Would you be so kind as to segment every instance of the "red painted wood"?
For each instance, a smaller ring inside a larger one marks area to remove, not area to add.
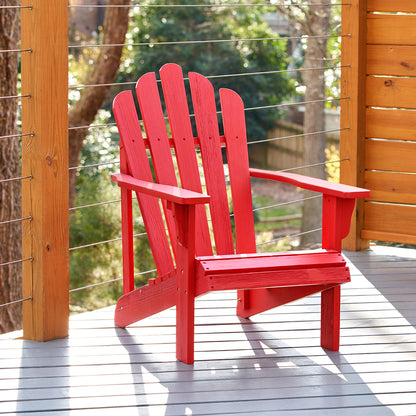
[[[140,178],[145,181],[152,182],[152,176],[150,168],[134,103],[132,93],[127,90],[117,95],[113,104],[113,111],[117,124],[122,144],[125,149],[129,170],[134,178]],[[163,219],[159,205],[158,200],[152,197],[138,193],[137,196],[144,223],[147,230],[151,230],[148,235],[149,241],[159,275],[164,275],[173,270],[173,261]]]
[[[135,289],[134,276],[134,255],[133,232],[132,196],[131,190],[127,189],[121,189],[121,204],[122,226],[123,268],[123,293],[125,294]],[[124,146],[120,146],[120,171],[126,175],[128,172],[127,160],[126,158]]]
[[[194,300],[196,296],[195,291],[195,206],[190,206],[175,204],[173,208],[174,216],[178,232],[177,257],[176,279],[177,287],[176,318],[176,355],[177,359],[191,365],[194,361]]]
[[[224,129],[224,133],[227,149],[227,156],[231,187],[232,196],[236,238],[236,253],[252,253],[256,252],[256,245],[254,231],[254,224],[250,177],[249,172],[249,164],[245,123],[244,105],[239,95],[232,90],[224,89],[220,89],[220,96]]]
[[[298,299],[318,293],[338,284],[338,283],[332,285],[328,284],[305,286],[285,287],[261,289],[252,289],[248,291],[244,291],[244,293],[249,292],[250,296],[249,302],[246,302],[247,307],[244,307],[244,303],[238,297],[237,310],[237,315],[243,318],[248,318],[254,315],[288,303]]]
[[[336,286],[321,293],[321,346],[334,351],[339,351],[340,335],[340,286]]]
[[[250,169],[250,173],[252,177],[276,180],[294,185],[299,187],[305,189],[322,193],[326,195],[334,196],[344,198],[358,198],[367,197],[371,194],[369,190],[327,181],[296,174],[284,172],[262,170],[260,169]]]
[[[175,150],[182,187],[202,194],[202,189],[199,171],[195,149],[196,142],[193,135],[182,71],[181,67],[175,64],[166,64],[161,68],[160,73],[165,100],[173,142]],[[212,249],[205,206],[198,206],[196,209],[196,226],[198,237],[196,244],[196,251],[197,255],[212,255]]]
[[[210,195],[201,194],[174,186],[159,184],[157,183],[144,181],[125,174],[114,174],[111,176],[113,181],[117,183],[120,187],[143,193],[144,194],[149,195],[175,203],[187,205],[201,204],[208,203],[210,199]]]
[[[120,297],[116,305],[115,316],[115,325],[123,328],[133,323],[174,306],[176,303],[176,298],[177,288],[176,279],[172,273],[157,284],[146,285]]]
[[[322,242],[322,247],[328,249],[333,249],[341,252],[342,244],[342,239],[347,236],[350,228],[351,219],[355,203],[355,199],[346,199],[328,195],[324,195],[323,198]]]
[[[197,268],[197,285],[196,292],[197,296],[210,291],[241,289],[267,288],[316,285],[338,283],[345,283],[350,281],[350,273],[348,268],[344,267],[318,267],[314,268],[265,271],[267,272],[257,271],[246,273],[242,272],[238,273],[227,273],[211,275],[206,275],[200,272],[200,267]]]
[[[177,309],[176,331],[177,359],[192,364],[194,360],[194,297],[210,291],[238,289],[239,299],[237,311],[239,316],[247,317],[314,293],[322,292],[321,346],[335,350],[339,348],[340,284],[350,281],[350,273],[341,254],[341,241],[348,232],[355,198],[368,196],[368,190],[336,184],[292,174],[249,169],[243,103],[237,94],[229,90],[221,90],[220,94],[225,137],[220,137],[213,88],[210,82],[201,75],[193,73],[189,75],[198,136],[193,137],[181,67],[169,63],[161,69],[161,78],[173,139],[168,138],[155,75],[146,73],[138,82],[136,89],[148,139],[143,140],[131,93],[121,93],[114,102],[114,110],[121,137],[121,173],[112,177],[122,188],[123,238],[124,273],[127,293],[120,298],[116,306],[115,323],[124,326],[174,305]],[[256,254],[250,184],[250,176],[278,180],[323,193],[323,249],[317,251]],[[160,277],[150,280],[148,285],[133,291],[132,266],[133,251],[132,236],[131,190],[137,193]],[[236,255],[234,250],[222,158],[221,144],[226,144],[236,229]],[[176,252],[176,267],[174,266],[157,197],[164,201],[173,244]],[[203,204],[209,201],[217,255],[213,256]],[[208,196],[202,193],[195,149],[196,144],[200,146]],[[182,189],[178,187],[171,151],[172,145],[176,153]],[[146,147],[150,149],[158,183],[153,183]]]
[[[304,254],[288,255],[284,253],[277,253],[265,256],[257,255],[242,255],[228,256],[224,258],[220,257],[207,259],[203,258],[198,259],[201,269],[200,273],[211,276],[213,275],[227,273],[240,273],[263,272],[281,270],[303,269],[308,268],[323,267],[332,267],[334,266],[345,267],[346,262],[342,255],[336,252],[320,253],[313,253],[305,252]]]
[[[159,92],[156,80],[155,73],[147,73],[140,78],[137,83],[135,88],[145,129],[151,152],[153,165],[157,182],[166,185],[177,186],[177,181],[174,167],[162,108],[159,96]],[[171,212],[167,210],[166,201],[162,201],[171,241],[176,241],[176,232]],[[176,247],[173,243],[173,252],[176,253]]]
[[[211,198],[210,207],[216,250],[217,254],[229,254],[234,252],[234,247],[230,220],[228,203],[223,166],[214,92],[212,85],[206,78],[199,74],[195,73],[189,73],[189,77],[194,110],[200,145],[207,191]]]

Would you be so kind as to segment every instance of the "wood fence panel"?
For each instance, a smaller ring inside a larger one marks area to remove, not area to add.
[[[367,50],[367,75],[402,76],[416,76],[416,48],[413,46],[378,45],[377,45],[368,45]]]
[[[366,108],[366,137],[371,138],[389,139],[398,140],[407,140],[416,141],[416,112],[414,111],[389,109]]]
[[[366,170],[376,170],[394,172],[402,172],[415,173],[416,169],[416,142],[405,141],[373,140],[366,140],[365,152],[366,156],[365,161]]]
[[[390,204],[367,202],[365,205],[365,216],[364,229],[362,234],[367,238],[384,241],[401,242],[401,243],[416,244],[416,205],[410,205]]]
[[[416,2],[412,0],[368,0],[366,65],[366,137],[364,151],[365,155],[364,172],[365,186],[371,189],[371,195],[364,206],[364,227],[360,235],[367,239],[415,244],[416,240],[416,113],[416,18]]]
[[[374,107],[405,108],[412,109],[416,109],[416,78],[375,77],[367,77],[366,96],[366,102],[367,106]]]
[[[412,204],[416,204],[416,175],[396,172],[372,171],[365,171],[365,181],[364,185],[366,188],[371,189],[371,196],[367,199],[371,201],[399,203]]]
[[[399,12],[410,13],[416,13],[416,2],[413,0],[367,0],[367,5],[368,11],[373,12],[390,12],[395,13]]]
[[[367,18],[367,43],[370,44],[393,45],[416,45],[416,15],[399,15],[377,14],[369,14]]]

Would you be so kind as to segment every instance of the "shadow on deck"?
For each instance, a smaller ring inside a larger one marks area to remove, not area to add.
[[[319,347],[319,296],[310,297],[256,316],[249,320],[235,317],[235,294],[231,292],[212,293],[197,299],[196,322],[196,363],[191,367],[175,360],[175,310],[168,310],[123,330],[113,326],[113,307],[71,317],[69,338],[42,344],[14,339],[4,336],[0,337],[0,415],[26,414],[107,416],[119,412],[123,415],[309,415],[356,415],[362,412],[367,416],[416,415],[416,251],[374,246],[371,251],[345,254],[351,263],[352,282],[343,286],[341,347],[339,352],[326,351]]]

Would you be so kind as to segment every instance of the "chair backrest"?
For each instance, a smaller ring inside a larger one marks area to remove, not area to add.
[[[144,140],[132,92],[126,91],[119,94],[114,100],[113,109],[120,134],[121,164],[122,171],[142,180],[153,181],[153,172],[158,183],[177,186],[176,163],[178,168],[181,187],[201,193],[205,191],[211,197],[209,209],[217,255],[256,252],[244,111],[244,105],[238,94],[228,89],[220,89],[220,97],[224,136],[220,134],[213,86],[208,79],[197,73],[188,73],[197,134],[194,138],[181,66],[166,63],[160,70],[160,76],[171,135],[169,138],[155,73],[147,73],[138,80],[135,89],[146,134]],[[159,274],[164,275],[173,269],[174,261],[165,227],[165,218],[171,240],[175,238],[174,222],[165,204],[162,212],[157,199],[144,195],[138,195],[139,204]],[[213,251],[205,206],[197,206],[197,231],[196,252],[198,256],[212,255]],[[235,250],[234,245],[222,151],[225,145],[232,200],[233,220],[235,227]],[[198,165],[198,152],[203,166],[203,176]],[[204,179],[206,191],[201,183],[201,175]]]

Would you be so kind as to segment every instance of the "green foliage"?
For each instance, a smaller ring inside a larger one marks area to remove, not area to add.
[[[234,39],[271,38],[276,37],[261,17],[267,8],[257,7],[239,7],[235,8],[223,7],[141,7],[136,9],[131,21],[128,42],[133,43],[152,43],[148,45],[128,47],[122,65],[117,81],[136,81],[138,77],[144,73],[157,71],[164,63],[173,62],[182,66],[185,74],[192,70],[206,75],[238,74],[265,71],[284,70],[286,66],[284,55],[286,42],[281,40],[250,41],[228,41]],[[212,79],[216,91],[222,87],[234,89],[242,96],[246,108],[277,104],[291,93],[291,82],[285,74],[223,77]],[[273,125],[278,116],[276,108],[268,110],[254,110],[246,112],[249,140],[265,138],[267,132]],[[200,43],[164,45],[159,42],[180,42],[193,41],[219,40],[221,42],[208,42]],[[145,5],[178,3],[171,0],[156,1],[148,0],[141,3]],[[182,5],[193,4],[191,0],[185,0]],[[201,1],[201,5],[213,3],[208,1]]]
[[[121,241],[117,240],[102,244],[70,250],[70,288],[74,289],[118,279],[122,276],[122,254]],[[121,236],[121,223],[120,202],[88,207],[76,210],[70,215],[70,247],[73,248],[110,240],[117,239]],[[86,206],[108,201],[117,201],[120,197],[119,187],[112,183],[110,176],[113,171],[118,171],[118,165],[110,166],[105,165],[80,169],[77,184],[77,193],[76,206]],[[85,142],[82,152],[81,165],[98,164],[118,160],[118,146],[111,128],[99,129],[94,129]],[[71,293],[71,311],[81,311],[95,309],[113,304],[122,295],[122,281],[118,281]],[[154,265],[146,235],[135,239],[135,252],[137,272],[141,272],[153,269]],[[137,206],[134,212],[135,221],[134,234],[144,233],[144,229]],[[151,274],[146,274],[136,277],[136,284],[141,285],[146,283]],[[108,114],[102,113],[100,122],[104,122]]]

